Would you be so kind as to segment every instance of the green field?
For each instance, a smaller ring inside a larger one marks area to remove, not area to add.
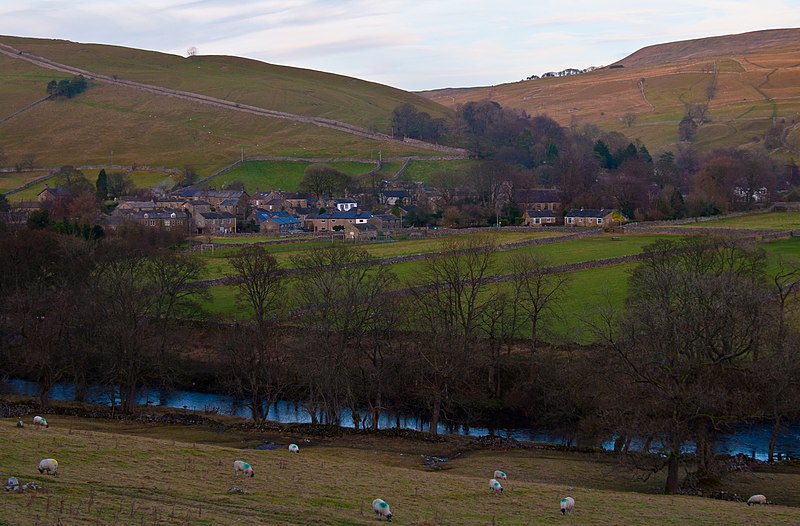
[[[125,172],[130,176],[135,188],[139,189],[160,187],[163,189],[171,189],[177,182],[179,176],[172,176],[167,173],[159,171],[151,171],[138,170],[130,172]],[[46,184],[53,184],[52,181],[46,181],[10,195],[9,199],[14,202],[27,201],[35,200],[37,195],[44,189]],[[99,170],[82,170],[84,174],[91,184],[95,184]],[[107,170],[108,173],[114,173],[114,170]],[[0,181],[2,181],[2,176],[0,176]]]
[[[772,212],[711,220],[693,223],[687,223],[679,226],[685,228],[727,228],[746,229],[769,230],[781,230],[800,229],[800,211],[788,211],[786,212]]]
[[[190,165],[203,177],[231,164],[241,156],[278,156],[374,158],[380,150],[385,157],[396,156],[428,155],[432,152],[396,141],[375,140],[309,124],[265,117],[106,83],[92,82],[88,90],[73,99],[46,101],[2,124],[3,147],[9,166],[34,153],[37,166],[134,164],[182,169]],[[63,41],[0,37],[1,41],[65,63],[132,80],[204,94],[284,112],[338,119],[348,123],[383,130],[394,106],[409,101],[433,115],[443,116],[448,110],[411,93],[351,78],[229,57],[196,57],[191,60],[172,55],[109,46],[76,44]],[[43,97],[48,80],[69,77],[5,55],[0,56],[0,117],[4,117]]]
[[[207,182],[204,186],[210,186],[221,188],[233,181],[244,182],[246,191],[251,195],[259,191],[280,190],[293,192],[298,190],[306,168],[313,163],[296,161],[247,161],[240,164]],[[334,162],[324,163],[342,172],[352,176],[364,175],[376,166],[374,164],[351,162]]]
[[[0,173],[0,194],[4,193],[17,188],[39,177],[45,176],[49,173],[41,170],[36,172],[22,172]],[[8,199],[17,200],[13,193]]]
[[[468,174],[470,169],[478,165],[480,161],[467,160],[453,161],[419,161],[415,160],[410,162],[405,172],[401,175],[400,180],[419,182],[430,183],[433,175],[438,173],[459,174]]]
[[[605,307],[622,308],[627,294],[627,278],[635,263],[627,263],[569,272],[570,281],[563,299],[545,322],[543,337],[552,342],[574,341],[585,344],[597,339],[590,325],[597,320],[598,310]],[[605,234],[597,236],[499,251],[495,262],[490,275],[504,275],[510,272],[509,263],[514,254],[530,252],[540,255],[552,265],[559,265],[600,260],[641,253],[645,246],[661,239],[677,240],[680,236],[641,234],[613,235]],[[404,255],[434,253],[442,250],[444,239],[424,239],[383,243],[365,243],[360,245],[377,259]],[[237,288],[228,285],[212,287],[204,306],[212,315],[241,319],[247,317],[248,313],[237,308],[234,300]],[[216,248],[213,256],[208,252],[195,255],[207,263],[202,279],[218,278],[233,273],[227,259],[239,249],[231,248]],[[793,238],[760,244],[769,255],[768,272],[776,268],[778,256],[788,259],[800,259],[800,239]],[[399,289],[418,285],[423,278],[424,260],[413,260],[389,265],[398,278],[395,286]],[[291,267],[290,258],[310,249],[328,245],[330,241],[308,241],[265,246],[284,266]],[[500,232],[498,242],[509,243],[552,234],[545,232]],[[288,295],[284,312],[296,307]],[[529,337],[529,328],[523,327],[519,337]],[[465,238],[474,238],[480,234],[465,234]]]
[[[468,525],[592,524],[741,525],[800,523],[800,497],[800,476],[795,468],[735,475],[721,487],[747,495],[764,492],[775,505],[760,507],[703,498],[654,494],[663,482],[662,473],[645,479],[624,469],[608,456],[540,450],[472,450],[434,471],[423,466],[424,455],[450,455],[464,438],[435,443],[405,439],[382,439],[360,436],[326,439],[271,432],[228,431],[223,433],[201,426],[148,425],[48,415],[49,430],[17,429],[14,419],[0,419],[0,461],[4,475],[14,475],[23,483],[35,481],[45,489],[18,494],[4,493],[0,516],[9,524],[25,526],[39,524],[89,525],[100,524],[182,524],[358,525],[379,524],[369,505],[374,498],[384,498],[392,508],[394,523],[421,526]],[[496,468],[508,473],[503,495],[493,495],[487,483]],[[43,456],[59,460],[59,476],[40,475],[35,467]],[[231,466],[237,458],[251,463],[256,477],[235,479]],[[559,512],[559,499],[569,495],[577,501],[573,515],[564,518]],[[274,451],[243,450],[266,440],[281,445]],[[285,448],[290,441],[300,444],[301,452],[293,456]],[[243,488],[244,494],[228,493],[231,487]]]

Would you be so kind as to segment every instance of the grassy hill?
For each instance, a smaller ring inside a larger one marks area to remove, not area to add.
[[[453,437],[444,443],[353,434],[335,438],[240,430],[216,431],[204,426],[180,426],[118,422],[49,415],[50,430],[16,429],[16,419],[0,419],[0,462],[3,480],[13,475],[23,483],[34,481],[44,486],[43,490],[3,495],[0,524],[28,525],[41,524],[180,524],[363,525],[379,523],[370,509],[372,498],[381,497],[391,504],[395,523],[420,526],[561,524],[565,521],[583,524],[798,524],[800,495],[797,469],[786,466],[763,471],[733,475],[720,488],[742,494],[765,493],[775,505],[756,507],[705,498],[654,494],[663,481],[658,474],[644,480],[603,455],[537,450],[468,449],[465,439]],[[487,484],[494,469],[503,469],[509,476],[503,495],[492,495]],[[256,477],[234,480],[231,463],[238,458],[250,462]],[[460,450],[463,454],[434,471],[423,465],[424,456],[452,455]],[[36,467],[42,456],[59,460],[59,476],[39,475]],[[577,500],[574,515],[564,518],[559,512],[559,500],[568,494]],[[268,441],[280,447],[271,451],[243,449]],[[285,449],[289,442],[299,442],[302,451],[294,456]],[[244,488],[245,494],[227,492],[232,487]]]
[[[10,166],[31,155],[36,166],[100,164],[130,165],[134,164],[182,168],[188,164],[205,176],[242,156],[276,156],[377,158],[379,151],[385,156],[431,155],[431,151],[418,145],[368,138],[300,122],[294,122],[152,93],[127,86],[94,80],[88,90],[74,99],[45,101],[0,124],[0,142]],[[392,109],[403,102],[410,102],[435,117],[445,115],[449,110],[419,96],[390,87],[338,75],[274,65],[234,57],[198,56],[190,58],[112,46],[0,36],[0,42],[23,52],[113,78],[223,99],[232,103],[312,117],[321,117],[380,132],[386,131]],[[0,120],[44,97],[48,80],[71,77],[66,73],[49,70],[16,57],[0,54]]]
[[[546,114],[565,125],[597,124],[604,130],[620,131],[633,139],[641,139],[652,152],[674,149],[678,140],[678,123],[685,113],[686,103],[708,103],[707,123],[701,126],[694,141],[699,149],[708,150],[719,147],[759,146],[773,119],[785,122],[787,128],[781,153],[786,156],[800,154],[800,29],[764,31],[657,45],[645,48],[616,63],[614,67],[566,77],[552,77],[485,87],[437,90],[420,93],[432,100],[450,106],[472,101],[492,99],[509,108],[523,109],[532,114]],[[635,114],[633,122],[626,121],[625,114]]]

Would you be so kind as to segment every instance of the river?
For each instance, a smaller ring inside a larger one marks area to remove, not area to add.
[[[137,401],[140,405],[163,405],[169,407],[197,411],[207,411],[249,418],[251,413],[242,403],[229,395],[177,390],[162,393],[159,389],[144,389],[138,394]],[[733,455],[740,454],[766,461],[771,433],[771,426],[763,424],[739,425],[734,432],[720,435],[716,445],[716,453]],[[536,429],[524,428],[494,429],[494,435],[512,439],[568,445],[567,439],[560,435]],[[311,417],[300,404],[286,401],[279,401],[269,408],[268,419],[282,423],[311,423]],[[776,453],[795,459],[800,459],[800,425],[785,425],[776,443]],[[11,394],[35,397],[38,393],[38,383],[19,379],[0,382],[0,394]],[[488,428],[465,426],[450,426],[440,422],[437,430],[441,433],[453,433],[471,436],[482,436],[492,434]],[[86,402],[110,405],[112,395],[107,389],[91,385],[87,390]],[[51,400],[74,400],[74,386],[70,383],[56,384],[51,393]],[[401,428],[428,431],[428,423],[417,417],[400,416]],[[383,413],[379,422],[379,429],[394,427],[398,422],[395,414]],[[353,427],[350,411],[343,410],[342,426]],[[605,449],[613,448],[613,439],[602,444]],[[691,453],[691,446],[686,450]]]

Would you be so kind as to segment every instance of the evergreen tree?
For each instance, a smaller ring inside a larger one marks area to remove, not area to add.
[[[105,169],[101,169],[98,176],[95,186],[96,186],[96,195],[98,200],[105,200],[108,195],[108,182],[107,175]]]

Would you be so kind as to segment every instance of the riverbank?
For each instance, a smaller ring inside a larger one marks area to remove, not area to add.
[[[333,436],[239,427],[231,417],[188,415],[151,408],[132,420],[89,418],[49,413],[49,429],[16,428],[17,417],[0,418],[0,476],[43,485],[45,489],[21,494],[4,494],[0,516],[9,524],[189,524],[364,525],[376,523],[368,504],[378,496],[391,503],[395,523],[422,526],[503,524],[508,525],[547,524],[563,520],[558,510],[559,499],[570,494],[577,502],[573,520],[585,524],[798,524],[800,513],[800,470],[790,465],[734,474],[718,490],[745,495],[764,493],[775,504],[755,509],[744,504],[696,497],[657,495],[664,482],[660,473],[646,479],[622,466],[608,454],[516,447],[514,442],[490,442],[481,448],[464,448],[467,437],[441,437],[433,443],[416,436],[388,437],[356,432]],[[504,495],[491,495],[487,482],[495,468],[508,473]],[[42,456],[59,459],[59,477],[39,475],[36,466]],[[254,466],[255,478],[233,478],[232,461],[243,458]],[[195,416],[213,421],[204,423],[166,423],[165,415]],[[290,443],[300,444],[300,454],[291,454],[285,447]],[[453,457],[444,462],[431,462],[432,458]],[[233,486],[246,493],[228,493]]]

